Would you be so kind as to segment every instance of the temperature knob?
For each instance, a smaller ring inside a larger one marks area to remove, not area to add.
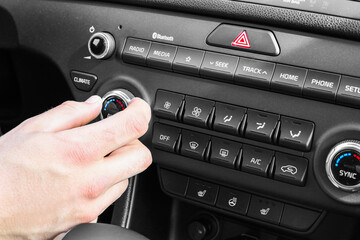
[[[115,48],[115,40],[113,36],[109,33],[103,32],[97,32],[91,36],[88,42],[88,49],[90,53],[94,58],[99,59],[106,59],[110,57],[114,52]]]
[[[123,89],[117,89],[112,91],[111,91],[104,95],[102,99],[103,101],[101,113],[101,119],[104,119],[121,111],[125,110],[130,102],[134,97],[132,93],[127,90]]]
[[[328,177],[332,184],[338,188],[343,190],[352,192],[360,190],[360,142],[355,140],[348,140],[340,143],[333,147],[327,157],[326,162],[326,170]]]

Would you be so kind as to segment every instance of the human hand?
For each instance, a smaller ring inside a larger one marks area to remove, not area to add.
[[[0,239],[51,239],[60,233],[64,232],[81,223],[90,222],[95,219],[127,189],[127,179],[145,170],[151,163],[151,152],[137,139],[146,133],[151,115],[150,107],[142,100],[136,98],[132,100],[127,109],[106,119],[89,125],[85,125],[98,116],[101,108],[101,97],[93,96],[85,102],[80,103],[71,101],[65,103],[40,115],[27,120],[11,131],[0,138]]]

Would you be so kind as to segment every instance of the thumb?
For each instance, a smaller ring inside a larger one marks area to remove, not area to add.
[[[99,115],[102,106],[102,102],[100,96],[95,95],[83,102],[67,101],[60,105],[46,112],[32,118],[28,124],[31,131],[40,131],[55,132],[69,129],[85,125],[94,119]]]

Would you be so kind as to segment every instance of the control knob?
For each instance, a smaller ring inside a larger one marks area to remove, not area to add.
[[[329,179],[333,185],[342,190],[352,192],[360,190],[360,141],[351,140],[341,142],[333,147],[329,153],[326,160],[326,172]]]
[[[125,110],[130,102],[134,97],[134,96],[130,91],[123,89],[116,89],[106,93],[102,99],[102,102],[101,119],[104,119],[121,111]]]
[[[115,41],[114,37],[109,33],[105,32],[98,32],[93,34],[90,38],[88,42],[88,49],[90,53],[94,58],[99,59],[106,59],[108,58],[114,53],[116,44]]]

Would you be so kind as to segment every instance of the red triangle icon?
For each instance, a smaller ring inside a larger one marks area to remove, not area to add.
[[[251,48],[251,46],[249,40],[249,39],[245,30],[240,34],[238,35],[232,43],[232,46],[240,47],[245,48]]]

